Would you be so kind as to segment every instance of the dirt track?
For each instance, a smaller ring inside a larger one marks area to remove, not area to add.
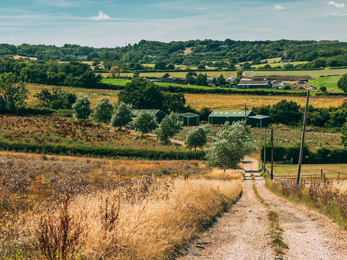
[[[246,172],[246,176],[243,189],[243,194],[240,200],[221,218],[208,230],[190,245],[185,256],[180,258],[181,260],[190,259],[275,259],[276,257],[271,245],[269,245],[270,239],[268,234],[269,226],[265,207],[260,203],[256,197],[252,188],[253,183],[249,175],[253,171],[256,178],[255,183],[260,194],[274,211],[278,213],[281,227],[284,231],[283,236],[284,242],[288,244],[289,249],[285,253],[282,259],[347,259],[347,232],[341,229],[329,219],[314,211],[312,211],[302,206],[292,204],[276,196],[266,189],[264,179],[258,175],[258,162],[251,158],[246,158],[244,165]]]

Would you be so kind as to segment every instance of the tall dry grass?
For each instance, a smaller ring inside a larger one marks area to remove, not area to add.
[[[17,219],[6,221],[0,230],[0,255],[5,258],[13,255],[14,251],[34,257],[39,257],[49,259],[169,259],[178,254],[183,248],[184,243],[195,237],[197,233],[209,225],[239,197],[242,187],[242,181],[238,180],[227,181],[219,180],[195,179],[185,181],[181,179],[168,180],[159,180],[152,176],[148,176],[140,181],[131,181],[116,183],[110,188],[100,190],[77,196],[72,200],[67,195],[58,206],[50,205],[38,207],[21,215]]]

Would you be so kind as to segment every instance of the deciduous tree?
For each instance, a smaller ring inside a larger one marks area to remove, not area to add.
[[[133,126],[134,128],[142,133],[142,135],[157,129],[158,125],[157,119],[155,115],[149,112],[145,111],[143,111],[137,116],[133,123]]]
[[[81,121],[87,119],[89,119],[88,118],[92,112],[91,107],[90,109],[91,102],[87,95],[81,94],[77,97],[77,98],[76,102],[72,105],[73,111],[74,109],[74,114],[73,114],[75,118]]]
[[[132,116],[132,105],[125,104],[124,102],[120,102],[116,111],[111,120],[111,126],[116,127],[120,130],[122,126],[124,126],[128,123],[132,121],[131,114]]]
[[[227,169],[234,169],[238,168],[238,165],[244,157],[245,155],[249,154],[254,151],[257,147],[251,131],[249,126],[245,125],[245,121],[234,122],[230,127],[229,122],[227,122],[223,125],[217,134],[215,138],[211,148],[207,149],[206,153],[207,165],[215,167],[220,167],[224,169],[224,171]]]
[[[171,114],[165,117],[160,126],[160,128],[155,131],[156,135],[157,135],[157,139],[164,143],[168,143],[168,138],[169,138],[180,132],[180,131],[182,128],[182,124],[179,120],[179,115],[176,113],[171,113]]]
[[[209,124],[205,125],[197,127],[192,127],[194,128],[187,133],[185,144],[186,144],[188,148],[194,148],[201,147],[201,148],[206,144],[207,140],[207,135],[210,131],[211,128]]]
[[[114,108],[115,108],[114,104],[110,102],[109,98],[105,97],[103,97],[97,105],[96,105],[93,113],[92,116],[97,123],[104,123],[108,124],[110,121],[114,112]]]

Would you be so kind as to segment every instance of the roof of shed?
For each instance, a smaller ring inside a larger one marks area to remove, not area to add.
[[[249,118],[258,119],[263,119],[270,118],[270,116],[261,115],[258,115],[254,116],[249,116]]]
[[[191,113],[187,112],[189,113],[184,113],[180,114],[180,116],[187,117],[199,117],[199,115],[194,113]]]
[[[210,116],[215,117],[245,117],[245,111],[240,110],[238,111],[213,111],[210,115]],[[248,115],[253,112],[250,110],[246,111],[246,116],[250,116]]]
[[[268,80],[243,80],[245,81],[240,81],[238,85],[264,85],[264,86],[268,85],[270,81]]]
[[[132,112],[133,116],[135,116],[135,117],[139,115],[140,113],[145,111],[155,115],[156,114],[161,111],[162,112],[161,110],[157,109],[133,109]]]

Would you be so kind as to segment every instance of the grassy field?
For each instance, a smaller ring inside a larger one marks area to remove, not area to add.
[[[245,102],[247,104],[247,108],[251,109],[252,107],[266,105],[270,104],[271,105],[275,104],[282,100],[294,101],[303,106],[305,105],[305,97],[281,96],[267,96],[245,95],[231,95],[209,94],[184,94],[188,105],[195,109],[199,110],[203,107],[208,107],[214,110],[243,110]],[[79,94],[81,93],[87,95],[90,99],[93,108],[100,101],[103,96],[108,97],[112,103],[118,102],[118,91],[114,90],[107,90],[87,89],[68,87],[62,87],[63,91]],[[310,104],[315,107],[324,108],[332,106],[334,107],[342,105],[347,99],[346,97],[320,97],[312,96],[310,100]],[[41,85],[35,84],[27,84],[27,87],[30,92],[27,101],[28,105],[34,106],[39,104],[39,100],[33,96],[44,88],[51,89],[56,86]]]
[[[222,73],[225,79],[230,77],[231,76],[236,76],[237,71],[208,71],[201,70],[197,71],[194,71],[198,74],[201,73],[206,74],[209,76],[219,77]],[[151,72],[141,73],[140,71],[140,76],[143,77],[163,77],[163,75],[167,72]],[[170,76],[175,77],[185,78],[187,74],[187,72],[169,72]],[[125,76],[132,77],[133,75],[133,73],[121,73],[121,76]],[[98,73],[101,75],[105,78],[109,76],[109,73]]]
[[[341,134],[318,132],[306,132],[305,138],[305,142],[308,146],[310,150],[316,150],[320,148],[325,147],[331,149],[338,147],[342,148],[341,138]],[[301,131],[298,129],[292,129],[288,127],[281,125],[273,125],[272,127],[274,130],[274,143],[275,143],[281,146],[288,147],[292,146],[300,142],[301,138]],[[264,128],[252,128],[252,132],[259,148],[263,145],[264,141]],[[183,127],[183,129],[180,133],[175,136],[175,139],[183,141],[188,132],[194,127]],[[207,147],[210,145],[214,137],[218,131],[220,127],[212,127],[210,132],[208,136],[208,142]],[[269,142],[270,135],[270,131],[268,131],[267,136],[267,141]]]
[[[285,65],[289,63],[268,63],[268,64],[269,65],[273,68],[280,66],[281,68],[285,66],[283,65]],[[290,64],[294,66],[309,63],[307,62],[301,61],[299,62],[291,62],[288,64]],[[251,65],[251,67],[259,68],[260,67],[265,67],[263,66],[268,65],[266,64],[258,64],[256,65]]]
[[[347,164],[303,164],[302,167],[301,174],[320,174],[322,168],[326,174],[326,178],[331,179],[338,179],[338,175],[341,179],[346,179],[347,181]],[[296,165],[274,165],[274,173],[278,175],[286,175],[291,174],[289,175],[297,174],[298,166]],[[267,169],[270,169],[271,165],[267,165]]]
[[[2,123],[0,126],[0,140],[8,142],[15,142],[39,144],[60,144],[70,146],[82,145],[85,146],[111,148],[118,148],[122,149],[127,148],[153,150],[185,150],[184,147],[173,145],[165,145],[161,144],[155,139],[148,137],[139,137],[123,131],[116,131],[110,126],[99,124],[95,124],[92,122],[80,122],[63,118],[45,116],[27,117],[0,115],[0,119]]]
[[[337,83],[341,77],[342,76],[332,76],[328,77],[321,77],[309,82],[308,85],[314,86],[319,88],[323,86],[327,88],[327,91],[332,92],[342,92],[344,91],[339,88],[338,89]]]
[[[305,71],[301,70],[287,71],[247,71],[246,74],[248,77],[261,76],[285,75],[286,76],[303,76],[308,75],[314,78],[318,78],[323,75],[327,76],[336,75],[342,75],[347,73],[347,69],[333,69],[331,70],[309,70]]]

